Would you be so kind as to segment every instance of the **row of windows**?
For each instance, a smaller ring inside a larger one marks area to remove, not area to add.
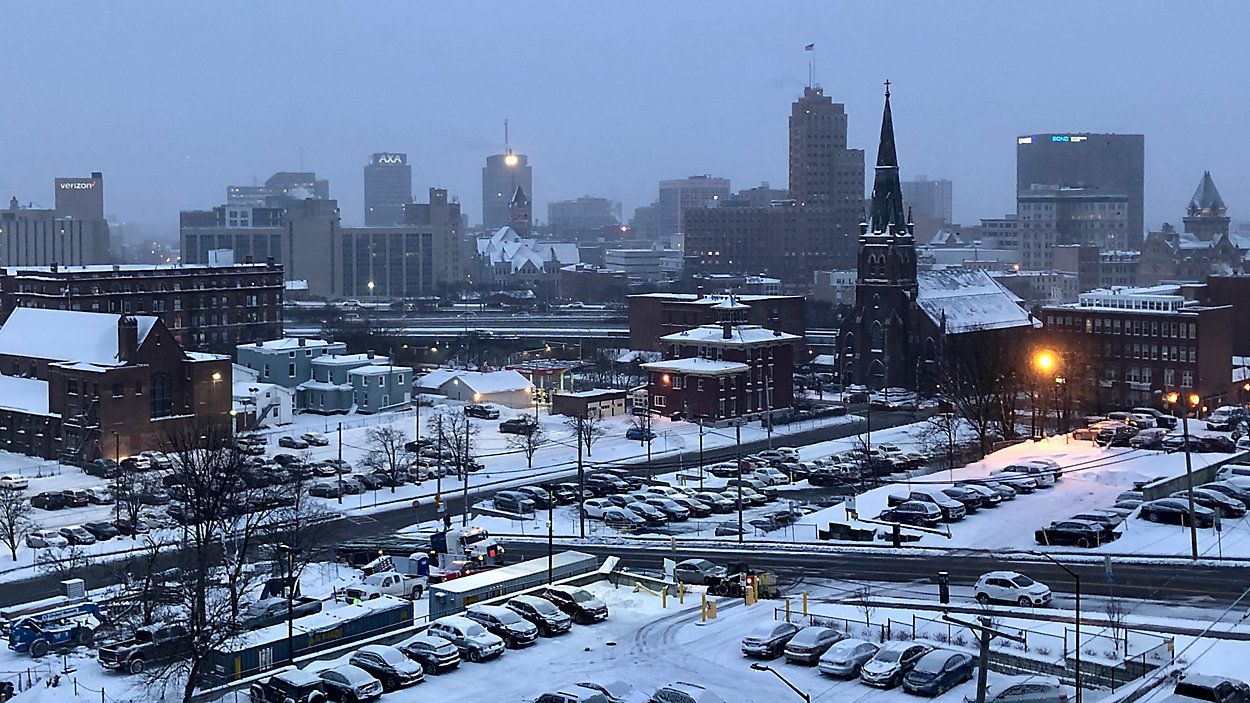
[[[1086,317],[1067,315],[1046,315],[1046,326],[1081,331],[1087,334],[1104,334],[1191,339],[1197,338],[1197,323],[1177,322],[1152,320],[1092,317]]]

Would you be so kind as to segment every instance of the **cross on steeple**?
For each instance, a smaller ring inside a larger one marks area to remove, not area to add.
[[[889,98],[890,94],[890,89],[891,81],[888,79],[884,81],[885,89],[885,97]]]

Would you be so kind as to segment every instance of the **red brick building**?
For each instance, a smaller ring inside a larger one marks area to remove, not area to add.
[[[1162,406],[1164,396],[1171,391],[1196,391],[1210,408],[1228,400],[1232,381],[1234,307],[1227,305],[1204,305],[1184,295],[1181,286],[1162,285],[1146,288],[1101,289],[1081,294],[1078,303],[1043,308],[1045,339],[1060,354],[1061,366],[1057,371],[1073,383],[1092,386],[1099,409],[1140,406]],[[1089,389],[1077,389],[1083,397],[1090,397]]]
[[[717,305],[731,298],[726,295],[663,293],[649,293],[629,296],[630,349],[641,351],[662,351],[663,345],[662,338],[697,326],[715,324],[720,320]],[[779,330],[798,337],[797,344],[801,353],[806,327],[806,298],[795,295],[743,295],[733,297],[734,302],[750,307],[742,311],[746,323]]]
[[[153,315],[158,317],[185,349],[230,353],[237,345],[282,337],[283,269],[274,263],[221,264],[56,266],[0,268],[0,325],[18,307],[69,310],[130,315]]]
[[[18,307],[0,329],[0,449],[76,463],[102,457],[126,457],[148,449],[159,449],[167,437],[191,429],[203,432],[227,432],[230,422],[232,365],[228,357],[184,351],[159,318]]]
[[[649,374],[648,390],[651,410],[659,415],[690,420],[703,416],[713,422],[729,418],[765,415],[772,411],[788,408],[793,404],[793,376],[796,344],[802,339],[796,335],[738,321],[748,310],[747,306],[726,299],[713,308],[724,319],[719,323],[699,326],[662,337],[664,360],[641,365]]]

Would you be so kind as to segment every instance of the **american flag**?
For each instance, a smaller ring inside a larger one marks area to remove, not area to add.
[[[804,48],[805,51],[814,51],[815,44],[813,43],[809,43],[811,44],[807,44]]]

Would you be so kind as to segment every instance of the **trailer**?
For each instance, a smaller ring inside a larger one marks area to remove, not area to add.
[[[382,556],[398,556],[409,557],[417,553],[426,554],[431,553],[431,539],[429,534],[392,534],[387,536],[364,538],[344,541],[335,548],[337,558],[351,566],[358,568]]]
[[[290,632],[286,622],[241,634],[209,653],[206,670],[207,686],[220,685],[267,671],[285,663],[293,656],[298,657],[345,644],[410,627],[414,621],[413,605],[410,601],[383,595],[376,599],[324,610],[319,613],[293,620]]]
[[[466,576],[430,586],[429,608],[431,620],[459,613],[475,603],[515,593],[547,583],[548,579],[548,558],[541,557]],[[598,568],[598,559],[591,555],[574,551],[556,553],[551,560],[551,577],[556,581],[591,572]]]

